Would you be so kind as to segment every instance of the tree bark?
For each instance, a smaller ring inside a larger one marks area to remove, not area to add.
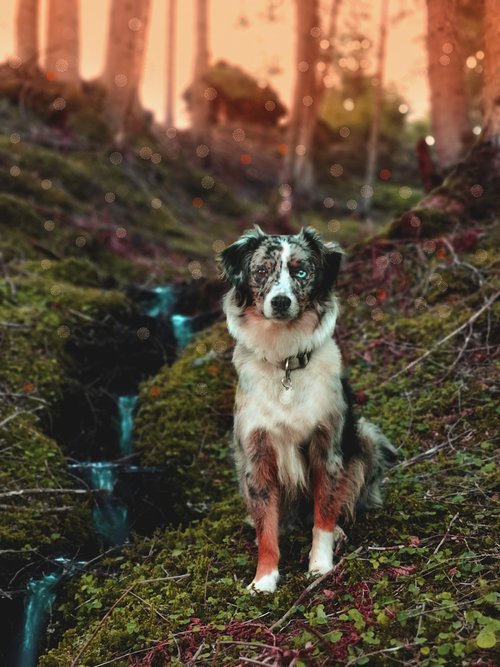
[[[317,73],[317,66],[319,59],[319,35],[314,36],[314,28],[319,28],[318,0],[295,0],[296,32],[296,75],[287,138],[288,151],[284,163],[284,179],[290,183],[293,193],[299,197],[309,197],[312,193],[315,182],[312,154],[315,130],[319,109],[320,94]]]
[[[107,92],[107,106],[106,113],[108,120],[115,135],[115,141],[120,143],[124,140],[126,129],[132,117],[136,115],[141,109],[139,98],[139,88],[142,77],[150,11],[150,0],[112,0],[110,11],[109,27],[105,66],[102,76],[101,81]]]
[[[464,227],[468,233],[478,220],[482,224],[494,223],[500,215],[500,0],[485,0],[485,10],[483,20],[485,39],[485,74],[482,93],[484,114],[483,132],[465,160],[457,164],[441,185],[430,192],[417,206],[392,224],[389,235],[393,237],[408,237],[415,236],[426,237],[439,236],[447,232],[454,232]]]
[[[35,69],[38,63],[39,51],[38,26],[39,24],[39,0],[18,0],[16,11],[16,54],[26,69]]]
[[[79,0],[48,0],[47,38],[45,64],[46,72],[52,74],[51,78],[75,84],[79,83]]]
[[[176,11],[176,0],[168,0],[167,19],[167,43],[166,47],[167,51],[166,68],[166,114],[165,123],[167,128],[174,126],[175,88],[175,63]]]
[[[483,102],[483,112],[484,116],[483,127],[483,138],[491,141],[500,148],[500,0],[485,0],[484,17],[485,49],[485,60]]]
[[[428,64],[428,74],[431,96],[431,117],[438,161],[442,171],[449,171],[463,156],[470,130],[463,70],[464,60],[460,43],[456,31],[456,8],[457,0],[427,0],[428,29],[427,34]]]
[[[194,69],[192,89],[192,102],[191,106],[192,120],[192,135],[196,143],[208,143],[209,139],[210,121],[210,113],[209,101],[205,95],[206,87],[206,76],[209,65],[208,32],[208,0],[196,0],[195,28],[195,41],[196,45]]]
[[[384,84],[384,78],[386,55],[387,31],[389,0],[382,0],[381,14],[379,36],[379,45],[377,61],[377,84],[373,96],[373,100],[372,115],[369,140],[367,151],[367,165],[365,183],[367,187],[367,191],[364,201],[364,209],[363,211],[365,218],[369,218],[373,199],[373,192],[375,183],[378,155],[379,136],[383,102]]]

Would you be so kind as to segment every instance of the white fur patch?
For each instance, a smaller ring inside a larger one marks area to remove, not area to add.
[[[282,264],[280,273],[275,283],[265,298],[263,306],[263,313],[265,317],[269,319],[273,317],[273,312],[272,299],[278,296],[285,296],[289,298],[291,302],[290,306],[288,310],[288,315],[290,319],[296,318],[299,313],[299,305],[296,297],[293,291],[293,282],[288,269],[288,263],[291,253],[291,248],[288,241],[283,241],[283,249],[281,253],[281,260]]]
[[[309,572],[315,574],[325,574],[333,568],[333,559],[334,549],[342,543],[346,538],[344,531],[337,525],[333,531],[327,531],[317,528],[313,528],[313,538],[309,562]]]
[[[229,332],[236,340],[261,360],[266,360],[274,364],[278,364],[288,357],[295,356],[302,353],[306,350],[315,350],[319,348],[332,337],[335,327],[338,311],[337,299],[332,296],[325,312],[320,319],[314,310],[307,310],[296,320],[282,322],[266,319],[256,314],[255,309],[249,308],[243,311],[237,305],[235,301],[235,291],[233,287],[224,298],[223,307],[226,315]]]
[[[263,430],[268,433],[276,453],[280,483],[292,494],[300,487],[305,488],[309,482],[301,445],[309,441],[318,424],[330,422],[336,416],[339,436],[345,405],[340,377],[341,367],[340,353],[334,339],[328,338],[321,347],[313,352],[309,363],[305,368],[292,371],[291,376],[293,388],[286,393],[286,402],[282,401],[284,392],[281,382],[284,370],[259,359],[242,345],[238,344],[234,356],[234,362],[239,374],[239,383],[236,395],[235,431],[240,441],[245,442],[254,431]]]
[[[258,580],[254,579],[246,588],[252,592],[268,592],[270,593],[275,592],[279,578],[279,573],[277,569],[265,575]]]

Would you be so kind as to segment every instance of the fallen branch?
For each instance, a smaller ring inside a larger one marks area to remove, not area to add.
[[[454,522],[458,517],[460,512],[456,512],[456,513],[451,520],[446,531],[441,540],[433,552],[434,556],[439,550],[447,538],[450,532],[451,527]]]
[[[404,368],[391,376],[382,382],[382,386],[393,380],[413,368],[435,351],[439,347],[462,331],[465,328],[473,323],[486,310],[497,300],[500,295],[500,292],[497,292],[484,303],[483,306],[459,327],[440,340],[422,355],[415,360],[411,362]]]
[[[27,495],[59,494],[68,494],[87,495],[96,491],[94,490],[68,489],[40,488],[42,489],[27,489],[17,490],[5,492],[0,493],[0,498],[17,497]]]

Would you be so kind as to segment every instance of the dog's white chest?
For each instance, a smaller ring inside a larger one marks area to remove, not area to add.
[[[290,444],[303,443],[314,431],[320,423],[332,414],[332,408],[342,400],[340,376],[340,356],[333,340],[331,344],[313,354],[309,363],[305,368],[293,370],[289,377],[291,386],[288,390],[283,386],[284,370],[254,359],[245,359],[239,367],[239,382],[236,401],[236,415],[239,425],[246,435],[257,429],[263,429],[275,435],[285,434]]]

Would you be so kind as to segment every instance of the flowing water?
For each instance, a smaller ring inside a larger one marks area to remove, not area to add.
[[[138,401],[138,396],[136,395],[118,396],[118,406],[120,425],[119,450],[122,456],[129,456],[133,451],[133,436],[134,414]]]
[[[177,299],[177,295],[172,285],[165,286],[158,286],[152,289],[154,296],[150,305],[146,313],[151,317],[157,317],[168,314],[170,313]]]
[[[16,662],[17,667],[34,667],[37,662],[41,637],[45,629],[51,607],[56,597],[56,588],[62,577],[62,572],[55,572],[38,579],[33,579],[28,582],[25,606],[25,618],[21,642]]]
[[[120,467],[117,463],[99,461],[101,462],[85,462],[70,464],[69,468],[82,473],[91,488],[102,492],[96,498],[92,512],[94,529],[97,535],[105,546],[119,546],[127,540],[129,534],[128,517],[128,509],[124,502],[113,495],[118,478]]]
[[[183,349],[189,342],[192,336],[192,318],[188,316],[179,314],[173,314],[170,319],[173,329],[174,337],[176,341],[178,351]]]
[[[171,313],[174,307],[178,297],[173,286],[159,286],[152,289],[154,296],[146,312],[150,317],[169,317],[172,327],[173,333],[177,346],[177,351],[182,350],[187,344],[192,336],[192,318],[186,315]]]
[[[126,504],[114,495],[120,472],[127,477],[131,474],[158,473],[160,469],[126,465],[109,461],[84,461],[68,465],[70,469],[86,481],[89,487],[99,492],[96,497],[93,509],[93,524],[96,533],[104,547],[123,545],[127,540],[129,535],[128,509]],[[30,580],[27,585],[23,626],[15,647],[16,656],[12,664],[16,667],[35,667],[52,606],[55,600],[57,586],[65,576],[71,576],[77,568],[86,566],[84,562],[73,562],[63,557],[54,559],[60,568],[40,578]],[[150,317],[169,317],[178,352],[187,345],[193,334],[192,317],[171,312],[178,297],[172,286],[159,286],[152,290],[154,296],[146,312]],[[133,452],[133,436],[134,416],[138,401],[138,395],[124,395],[116,397],[119,417],[119,449],[121,457],[129,457]]]

